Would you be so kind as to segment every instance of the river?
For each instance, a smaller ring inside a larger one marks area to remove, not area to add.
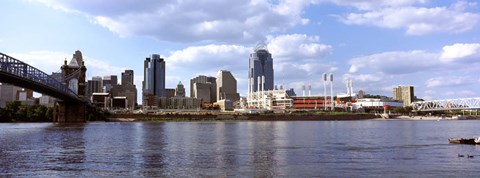
[[[365,121],[287,121],[265,122],[259,121],[217,122],[94,122],[83,124],[66,125],[47,123],[28,123],[0,124],[0,177],[20,176],[25,177],[100,177],[230,177],[234,176],[245,177],[467,177],[480,176],[480,146],[449,144],[447,139],[453,137],[465,137],[480,136],[480,121],[434,121],[369,120]],[[467,154],[476,156],[468,159]],[[459,153],[466,157],[458,157]]]

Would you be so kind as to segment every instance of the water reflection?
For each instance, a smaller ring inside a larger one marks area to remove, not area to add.
[[[235,176],[256,177],[312,177],[323,176],[362,177],[374,175],[385,177],[416,177],[418,173],[430,177],[474,176],[480,174],[480,150],[478,146],[448,144],[447,138],[462,135],[468,136],[478,134],[479,121],[457,122],[449,122],[359,121],[342,122],[338,121],[315,122],[203,122],[131,123],[91,123],[75,125],[40,124],[0,124],[0,177],[18,176],[23,177],[139,177],[231,177]],[[475,158],[459,158],[456,154],[475,155]]]
[[[165,135],[164,130],[164,124],[166,123],[162,123],[146,124],[142,123],[141,126],[142,134],[137,135],[134,139],[140,139],[144,142],[135,149],[141,150],[141,157],[143,158],[143,162],[140,163],[140,170],[145,170],[140,173],[144,176],[151,177],[157,177],[165,175],[164,169],[167,163],[166,161],[165,150],[164,150],[166,143],[164,139]]]
[[[45,159],[44,163],[46,167],[45,171],[51,171],[72,172],[71,176],[77,176],[82,174],[80,173],[86,169],[84,165],[86,158],[85,151],[85,147],[84,132],[85,124],[56,124],[51,127],[46,128],[46,133],[48,138],[45,144],[49,144],[49,148],[45,149],[40,152]]]

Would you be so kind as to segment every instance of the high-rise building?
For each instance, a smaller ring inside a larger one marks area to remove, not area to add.
[[[202,102],[206,102],[211,103],[216,101],[216,78],[214,77],[209,77],[201,75],[197,77],[190,80],[190,95],[191,97],[200,99]]]
[[[134,72],[133,70],[124,70],[126,71],[122,72],[121,78],[122,82],[121,85],[114,85],[111,90],[111,93],[114,100],[116,97],[119,102],[124,102],[126,103],[125,107],[129,109],[134,109],[136,105],[137,99],[137,90],[135,85],[134,84],[133,76]],[[123,106],[123,103],[122,105],[119,106]]]
[[[107,76],[104,76],[103,79],[102,83],[104,92],[109,93],[114,86],[118,84],[118,77],[115,75],[111,75]]]
[[[165,78],[165,73],[166,69],[165,66],[165,62],[163,58],[160,58],[160,55],[156,54],[152,54],[151,56],[146,58],[144,62],[144,80],[142,84],[142,91],[143,93],[142,102],[144,106],[150,106],[154,105],[155,97],[166,97]]]
[[[175,89],[175,96],[178,97],[185,97],[185,90],[184,85],[180,82],[182,81],[180,81]]]
[[[274,90],[274,80],[273,59],[271,54],[268,50],[265,43],[260,42],[255,45],[254,52],[250,54],[249,60],[248,83],[248,89],[249,93],[256,92],[260,90],[266,91],[267,90]]]
[[[399,86],[393,88],[393,99],[396,100],[402,100],[404,104],[402,105],[405,106],[410,106],[414,99],[414,87],[412,86]]]
[[[134,85],[134,71],[132,70],[124,70],[126,71],[122,72],[121,77],[121,84],[124,85],[131,84],[129,85]]]
[[[241,98],[237,92],[237,82],[233,75],[232,75],[230,71],[222,70],[218,72],[216,76],[217,92],[217,101],[225,99],[229,99],[233,102],[237,101]]]
[[[108,76],[104,76],[103,79],[103,83],[105,87],[105,84],[109,84],[113,86],[113,85],[117,85],[118,83],[118,79],[117,75],[110,75]]]
[[[133,109],[135,108],[137,100],[137,90],[135,85],[127,84],[123,85],[114,85],[114,86],[111,90],[111,96],[115,98],[116,97],[124,97],[126,101],[126,108],[134,110]]]
[[[93,79],[92,80],[88,80],[87,83],[87,97],[89,98],[91,97],[93,93],[98,93],[103,92],[102,82],[103,82],[101,77],[99,76],[95,76],[91,78]]]

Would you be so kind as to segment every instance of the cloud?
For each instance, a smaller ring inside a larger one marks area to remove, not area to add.
[[[184,70],[185,73],[190,73],[192,77],[202,74],[213,75],[220,70],[227,70],[236,71],[247,68],[249,52],[252,50],[244,46],[234,45],[206,45],[204,46],[198,46],[188,47],[182,50],[172,51],[167,58],[166,56],[167,70],[170,68],[175,71]]]
[[[65,58],[69,63],[72,58],[72,53],[61,52],[55,51],[30,51],[32,52],[20,53],[9,53],[7,54],[30,65],[50,75],[53,72],[59,72],[61,71],[60,67],[64,64]],[[124,68],[115,66],[103,60],[94,59],[87,56],[83,56],[87,70],[87,78],[91,78],[91,76],[117,75],[120,75],[121,72],[123,72]]]
[[[307,1],[292,1],[288,0],[276,1],[250,0],[227,1],[207,0],[198,1],[194,0],[177,1],[171,0],[166,0],[158,1],[154,0],[138,1],[130,0],[120,1],[112,0],[94,1],[72,0],[67,1],[55,0],[36,0],[45,4],[50,7],[63,10],[69,12],[79,13],[86,16],[96,23],[123,37],[135,35],[156,37],[159,40],[187,42],[202,41],[218,41],[222,42],[229,41],[244,41],[251,42],[263,39],[265,35],[271,32],[278,32],[297,25],[308,24],[309,20],[301,17],[304,8],[313,2]]]
[[[297,60],[303,58],[307,58],[311,59],[315,58],[319,58],[329,53],[333,50],[333,47],[329,45],[319,43],[319,36],[308,36],[304,34],[291,34],[289,35],[283,35],[275,37],[269,36],[269,41],[268,48],[274,58],[280,61]],[[291,58],[294,56],[296,58]]]
[[[348,79],[352,79],[352,81],[367,83],[370,82],[377,82],[382,80],[383,79],[382,75],[378,74],[360,74],[354,75],[350,74],[346,74],[343,76],[344,80]]]
[[[414,50],[412,51],[398,51],[386,52],[360,57],[353,58],[349,62],[350,66],[349,71],[351,73],[356,73],[362,71],[367,72],[369,71],[374,73],[379,72],[382,74],[388,74],[393,75],[406,74],[418,72],[421,72],[426,69],[430,70],[438,67],[437,60],[438,58],[438,54],[425,52],[420,50]]]
[[[405,51],[391,51],[379,53],[353,58],[348,61],[350,65],[348,69],[348,73],[343,75],[344,79],[348,78],[352,79],[357,84],[372,92],[373,91],[383,92],[377,89],[382,86],[390,91],[393,85],[400,85],[400,82],[406,82],[415,86],[418,91],[427,90],[431,93],[427,93],[417,92],[424,95],[417,95],[429,99],[442,97],[440,94],[436,95],[431,94],[434,92],[443,94],[449,90],[456,89],[459,91],[464,90],[472,90],[473,86],[477,85],[480,81],[477,77],[471,76],[471,74],[480,72],[480,64],[477,59],[480,54],[478,44],[460,43],[450,45],[446,45],[440,50],[432,50],[437,52],[432,52],[419,50]],[[472,96],[471,93],[462,92],[458,92],[456,97],[467,97]]]
[[[461,1],[448,7],[433,7],[429,8],[423,7],[406,6],[394,7],[387,7],[378,9],[368,8],[360,8],[366,10],[365,12],[357,13],[350,13],[346,15],[337,16],[341,22],[350,25],[370,25],[384,28],[397,29],[406,29],[406,35],[422,35],[434,33],[459,33],[471,30],[480,26],[480,14],[467,11],[468,7],[473,5]],[[407,1],[399,4],[412,4]]]
[[[218,70],[229,70],[236,78],[240,93],[245,93],[247,85],[240,81],[246,81],[247,75],[249,55],[253,52],[253,48],[248,46],[234,45],[205,45],[203,46],[195,46],[189,47],[179,50],[173,51],[165,58],[167,67],[167,76],[173,75],[185,82],[199,75],[204,75],[215,76]],[[320,60],[332,50],[331,45],[322,44],[318,42],[319,38],[315,36],[310,36],[302,34],[294,34],[289,35],[269,36],[268,47],[269,51],[272,55],[274,62],[274,68],[276,84],[282,84],[289,85],[295,81],[313,79],[320,79],[323,72],[332,72],[339,69]],[[285,41],[290,39],[291,43]]]
[[[479,83],[478,80],[472,77],[468,76],[451,76],[445,77],[447,76],[443,76],[441,77],[436,77],[428,79],[425,83],[426,86],[429,87],[442,87],[446,86],[450,87],[455,86],[473,84],[477,84]]]
[[[369,10],[382,8],[389,7],[397,7],[408,6],[416,4],[422,4],[426,2],[428,0],[378,0],[374,1],[368,0],[332,0],[330,1],[338,5],[347,6],[352,6],[358,9],[363,10]]]
[[[442,48],[443,50],[441,54],[440,59],[444,62],[466,61],[470,62],[470,59],[474,60],[479,58],[480,56],[480,45],[479,43],[475,43],[467,44],[456,43],[456,44],[445,46]]]

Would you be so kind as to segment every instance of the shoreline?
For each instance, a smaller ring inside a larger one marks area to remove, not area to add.
[[[106,118],[106,122],[125,122],[162,121],[333,121],[340,120],[344,121],[353,120],[369,120],[378,119],[378,117],[373,114],[200,114],[202,115],[194,114],[177,114],[159,115],[137,114],[112,114]]]

